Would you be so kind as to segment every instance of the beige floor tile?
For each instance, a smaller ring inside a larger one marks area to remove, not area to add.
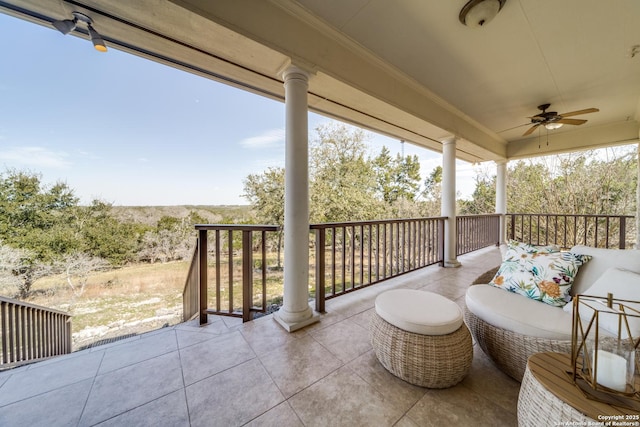
[[[393,402],[394,406],[398,407],[403,413],[407,411],[425,395],[427,389],[413,385],[402,380],[392,374],[383,367],[376,357],[375,352],[372,350],[345,365],[351,369],[387,399]]]
[[[504,427],[517,426],[517,416],[507,411],[487,398],[461,385],[446,389],[430,390],[406,415],[419,426],[428,427],[439,427],[445,425],[460,427],[494,427],[499,426]]]
[[[260,356],[260,360],[283,394],[287,398],[300,391],[339,368],[343,363],[310,336],[306,336],[286,343],[270,352]]]
[[[184,387],[178,351],[170,353],[116,370],[96,377],[79,424],[81,426],[90,426],[131,410]]]
[[[289,401],[292,407],[306,426],[393,426],[403,415],[403,411],[393,405],[392,401],[388,400],[349,368],[343,367],[294,396]]]
[[[186,388],[187,402],[192,427],[208,426],[240,426],[263,414],[285,400],[283,396],[257,359],[254,359],[198,382]]]
[[[185,390],[181,389],[174,392],[114,417],[102,423],[97,424],[96,427],[120,427],[125,426],[130,427],[134,426],[173,427],[189,427],[189,416],[186,404]]]
[[[255,354],[239,332],[232,332],[179,350],[185,384],[189,385],[249,360],[256,357]]]
[[[0,407],[0,426],[59,427],[74,426],[78,424],[86,401],[90,391],[93,379],[88,379],[23,400],[15,403]]]
[[[271,409],[267,412],[246,425],[248,427],[303,427],[302,423],[290,406],[288,402],[284,402]]]
[[[263,354],[273,350],[278,347],[290,341],[306,336],[307,332],[305,329],[291,333],[288,332],[273,319],[273,316],[267,316],[256,321],[248,322],[239,327],[239,331],[257,355]]]
[[[487,399],[500,406],[513,414],[517,414],[517,403],[520,386],[520,384],[499,370],[489,359],[477,345],[474,348],[474,359],[468,376],[463,380],[462,384]]]
[[[358,357],[372,349],[370,339],[369,330],[352,321],[350,318],[343,321],[335,324],[331,328],[327,328],[319,331],[312,331],[310,334],[321,344],[344,363],[346,363]]]

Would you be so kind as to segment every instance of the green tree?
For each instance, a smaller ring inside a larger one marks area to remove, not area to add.
[[[426,217],[435,216],[440,216],[441,212],[441,194],[442,172],[442,167],[437,165],[426,178],[424,184],[424,188],[421,194],[423,201],[422,200],[420,211],[422,215]]]
[[[311,206],[311,222],[335,222],[363,220],[377,218],[384,210],[383,205],[376,200],[376,176],[371,160],[367,157],[366,144],[366,135],[362,130],[356,129],[349,130],[346,125],[338,124],[321,125],[316,129],[318,137],[313,143],[311,151],[311,182],[310,186]]]
[[[377,192],[380,198],[389,205],[393,205],[397,200],[402,199],[412,202],[417,198],[420,185],[420,164],[417,156],[407,156],[403,157],[399,154],[392,158],[388,149],[385,145],[379,154],[373,161],[373,167],[375,172],[377,185]]]
[[[496,182],[496,176],[491,174],[486,170],[478,172],[474,178],[475,182],[475,186],[471,200],[459,200],[458,203],[460,215],[472,215],[489,214],[495,212]]]
[[[244,192],[243,196],[248,199],[253,207],[256,218],[259,222],[266,224],[271,224],[280,226],[280,230],[276,233],[277,267],[281,269],[281,253],[284,222],[284,191],[285,173],[284,168],[277,168],[271,167],[261,174],[251,174],[244,180]]]

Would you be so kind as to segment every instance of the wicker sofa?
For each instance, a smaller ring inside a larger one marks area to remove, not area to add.
[[[528,358],[533,354],[548,351],[568,353],[571,347],[571,331],[572,311],[539,302],[489,285],[480,284],[471,286],[467,291],[466,298],[465,320],[475,340],[482,349],[501,370],[516,380],[521,381],[525,371]],[[591,255],[592,259],[579,269],[572,287],[571,295],[584,293],[609,267],[614,267],[640,273],[640,250],[601,249],[584,246],[575,246],[570,251],[576,254]],[[640,301],[640,288],[636,299]]]

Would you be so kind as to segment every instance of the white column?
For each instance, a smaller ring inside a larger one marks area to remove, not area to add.
[[[507,212],[507,201],[506,197],[507,187],[506,182],[507,160],[496,161],[496,170],[497,174],[496,181],[496,213],[501,215],[500,219],[499,242],[501,245],[506,243],[506,219],[505,215]]]
[[[283,305],[274,316],[275,320],[289,332],[294,331],[319,320],[319,316],[314,313],[308,302],[309,264],[309,206],[308,161],[308,111],[307,96],[309,75],[303,70],[292,65],[283,72],[285,91],[286,125],[285,138],[285,202],[284,235],[284,288]]]
[[[443,166],[442,187],[441,210],[441,215],[449,218],[445,220],[444,239],[444,267],[459,267],[461,265],[456,256],[457,229],[456,224],[456,187],[455,183],[456,173],[456,138],[453,137],[443,140]]]

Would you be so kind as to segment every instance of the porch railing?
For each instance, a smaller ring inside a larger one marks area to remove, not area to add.
[[[54,356],[70,353],[72,351],[71,316],[67,313],[0,296],[0,340],[1,344],[0,361],[0,369],[18,366],[23,364],[41,360]]]
[[[316,310],[324,313],[326,300],[432,264],[444,262],[443,230],[445,217],[434,218],[406,219],[360,222],[314,224],[309,227],[315,232],[315,248]]]
[[[199,311],[199,265],[198,258],[199,254],[198,241],[196,244],[189,268],[185,286],[183,290],[183,322],[189,321],[197,315]]]
[[[500,237],[500,214],[488,214],[486,215],[478,215],[456,216],[457,236],[456,255],[461,255],[493,245],[499,245]]]
[[[507,238],[538,245],[556,244],[564,248],[570,248],[575,245],[583,245],[602,248],[615,248],[624,249],[633,247],[636,236],[634,216],[626,215],[572,215],[550,214],[533,214],[515,213],[506,215],[507,225]]]
[[[244,322],[251,320],[254,313],[259,312],[265,313],[267,309],[267,252],[268,238],[267,233],[279,232],[279,227],[271,225],[222,225],[195,225],[198,232],[197,257],[195,253],[193,261],[197,258],[199,266],[198,290],[199,294],[197,311],[201,324],[207,323],[207,314],[223,315],[242,318]],[[211,284],[213,289],[212,296],[207,291]],[[259,277],[254,277],[254,270],[260,273]],[[191,270],[195,268],[192,261]],[[212,279],[210,284],[209,273]]]

